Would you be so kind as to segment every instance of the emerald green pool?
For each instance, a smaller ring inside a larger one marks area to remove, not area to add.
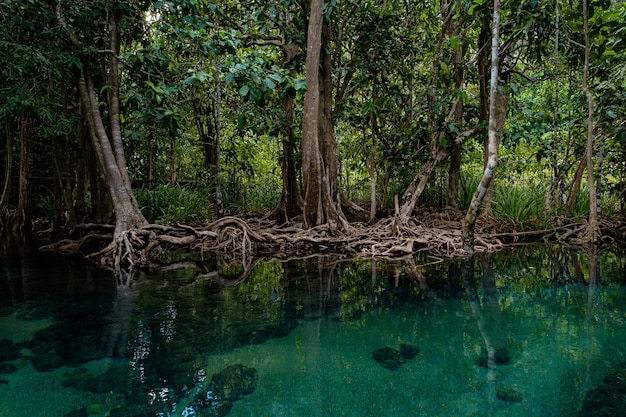
[[[215,258],[197,262],[194,268],[116,276],[67,259],[5,245],[0,262],[0,417],[154,416],[562,416],[619,415],[619,394],[626,386],[626,274],[623,253],[618,249],[602,252],[597,263],[583,252],[546,247],[523,247],[477,259],[470,275],[461,263],[419,255],[401,262],[346,261],[324,257],[288,262],[258,262],[246,277],[238,266],[224,267]],[[496,353],[488,361],[488,346]]]

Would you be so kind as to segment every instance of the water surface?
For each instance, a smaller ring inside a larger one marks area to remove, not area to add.
[[[578,416],[590,392],[601,386],[603,379],[626,368],[626,293],[623,255],[619,250],[605,252],[590,262],[587,254],[544,247],[524,247],[478,259],[470,275],[461,264],[419,255],[403,262],[341,261],[323,257],[294,262],[260,262],[244,277],[241,268],[224,266],[218,259],[205,260],[200,267],[120,276],[88,267],[71,259],[4,246],[0,270],[0,415],[9,417],[58,416],[448,416]],[[488,347],[497,353],[495,362],[488,360]]]

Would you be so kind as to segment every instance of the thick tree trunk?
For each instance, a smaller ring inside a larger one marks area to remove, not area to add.
[[[106,61],[107,69],[108,112],[110,133],[106,130],[100,107],[100,102],[90,69],[90,62],[84,60],[78,80],[78,88],[81,105],[87,118],[91,139],[102,177],[106,184],[115,213],[115,224],[114,241],[120,243],[122,239],[129,230],[141,227],[148,223],[139,208],[131,187],[124,154],[121,131],[119,89],[120,84],[118,62],[120,43],[117,24],[119,10],[111,10],[109,16],[109,34],[110,50]],[[56,7],[56,14],[57,20],[62,27],[66,29],[70,42],[81,48],[81,43],[63,15],[62,4],[58,3]],[[119,269],[119,264],[114,266]]]
[[[130,188],[125,164],[118,166],[116,156],[103,123],[92,78],[85,64],[79,79],[79,91],[82,105],[86,110],[93,145],[103,179],[107,186],[115,210],[116,226],[115,231],[116,235],[147,224],[147,222],[139,209],[135,198]]]
[[[114,10],[109,13],[109,26],[110,48],[114,55],[109,55],[108,60],[108,83],[110,87],[107,91],[109,96],[108,111],[109,109],[110,140],[114,155],[118,173],[127,193],[133,197],[131,202],[137,207],[133,194],[131,182],[128,176],[128,172],[124,150],[120,116],[120,76],[118,58],[120,51],[120,43],[117,22],[119,11]]]
[[[499,48],[500,0],[494,0],[492,31],[491,62],[490,103],[489,111],[488,152],[488,160],[482,178],[476,191],[474,194],[463,223],[462,237],[464,249],[471,257],[474,253],[474,232],[476,220],[482,203],[492,180],[497,166],[497,152],[498,148],[497,127],[497,112],[498,100],[497,100]]]
[[[332,161],[324,161],[325,157],[336,155],[336,144],[323,142],[328,134],[329,127],[323,117],[325,106],[320,90],[320,61],[322,46],[323,16],[322,10],[323,0],[312,0],[307,41],[306,76],[307,90],[305,97],[303,117],[302,140],[302,159],[304,201],[303,210],[303,219],[305,228],[326,224],[332,229],[343,229],[349,227],[346,220],[336,206],[334,196],[338,196],[336,180],[337,176],[338,164]],[[325,132],[324,137],[319,132]]]

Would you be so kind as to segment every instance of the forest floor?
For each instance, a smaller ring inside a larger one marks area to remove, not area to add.
[[[329,254],[352,258],[400,259],[421,251],[440,257],[458,257],[466,255],[461,238],[463,211],[436,209],[422,209],[410,218],[386,217],[373,224],[351,223],[349,229],[340,231],[332,229],[326,225],[305,229],[297,219],[288,224],[280,225],[258,213],[224,217],[204,227],[181,225],[166,226],[151,224],[139,229],[130,230],[113,240],[113,225],[80,225],[70,238],[54,242],[42,248],[66,254],[81,255],[106,269],[169,268],[184,266],[186,262],[168,263],[163,261],[161,255],[170,252],[193,253],[217,253],[228,262],[239,263],[246,269],[256,259],[266,257],[281,259],[304,257],[314,254]],[[488,216],[481,216],[476,226],[475,249],[477,253],[498,251],[510,245],[524,243],[555,243],[582,246],[587,228],[586,221],[573,222],[564,218],[551,218],[550,229],[518,231]],[[603,220],[601,224],[603,245],[617,241],[626,242],[626,222]]]

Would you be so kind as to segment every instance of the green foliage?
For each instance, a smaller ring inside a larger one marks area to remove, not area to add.
[[[538,229],[543,228],[545,223],[543,213],[544,209],[545,189],[540,186],[530,184],[527,186],[511,186],[508,184],[498,184],[494,193],[493,213],[498,219],[506,224],[508,228],[517,231],[523,231],[531,229]]]
[[[211,221],[213,214],[211,201],[208,191],[204,188],[166,184],[157,186],[153,189],[139,189],[135,192],[137,200],[143,214],[151,223],[170,224],[181,223],[195,225],[203,225]]]
[[[472,200],[474,194],[480,182],[480,176],[476,174],[462,173],[460,186],[459,193],[459,199],[458,201],[460,210],[467,210],[469,207]]]

